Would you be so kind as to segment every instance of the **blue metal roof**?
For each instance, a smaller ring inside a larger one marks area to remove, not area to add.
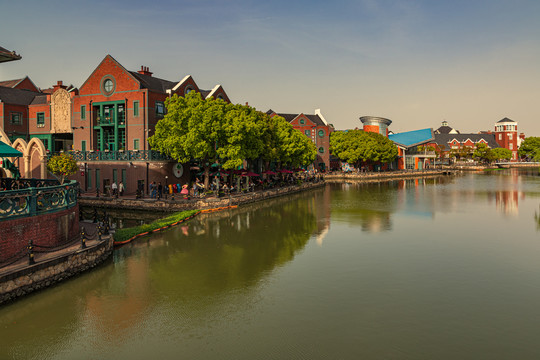
[[[389,135],[388,138],[394,142],[397,145],[407,148],[420,145],[434,140],[433,128],[427,128],[425,129],[417,130]]]

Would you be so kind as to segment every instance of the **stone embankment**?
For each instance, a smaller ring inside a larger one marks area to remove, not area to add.
[[[79,274],[101,263],[109,257],[113,250],[113,238],[110,234],[109,236],[103,237],[101,241],[93,241],[87,242],[86,248],[82,249],[80,244],[76,243],[71,247],[54,252],[41,257],[36,257],[36,263],[30,266],[26,261],[0,269],[0,304],[7,302],[30,293],[50,286],[61,281]]]
[[[395,180],[411,178],[431,177],[436,176],[453,175],[457,170],[445,169],[438,169],[436,170],[412,171],[397,171],[375,172],[353,172],[347,173],[343,172],[329,173],[324,176],[325,181],[335,182],[351,180],[371,182],[374,181]]]
[[[314,188],[318,188],[325,185],[323,180],[318,182],[307,182],[300,185],[293,185],[229,196],[204,198],[195,198],[185,199],[179,194],[175,194],[175,200],[170,198],[157,200],[148,198],[138,199],[127,197],[112,198],[108,197],[92,197],[82,196],[79,200],[79,205],[85,207],[115,209],[144,210],[170,212],[211,209],[251,203],[267,199],[300,192]]]

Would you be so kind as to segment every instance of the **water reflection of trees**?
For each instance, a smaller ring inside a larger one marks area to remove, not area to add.
[[[185,225],[163,234],[162,239],[168,246],[154,247],[151,252],[151,271],[152,283],[162,291],[178,296],[193,295],[212,295],[233,289],[242,289],[257,283],[267,272],[292,260],[297,252],[303,248],[312,234],[317,230],[316,216],[306,199],[298,199],[283,204],[255,209],[239,209],[226,211],[215,215],[200,216]]]
[[[371,232],[388,231],[392,229],[392,214],[399,210],[405,210],[409,214],[416,214],[420,216],[432,216],[434,206],[432,197],[424,197],[421,193],[426,187],[436,185],[445,185],[454,181],[454,177],[444,176],[437,177],[382,181],[349,181],[342,183],[331,184],[332,188],[339,191],[332,191],[332,216],[334,221],[343,221],[349,224],[361,226],[362,231]]]
[[[396,193],[397,191],[396,183],[392,181],[378,183],[350,182],[339,184],[332,184],[332,188],[340,191],[332,191],[332,216],[334,221],[342,221],[352,224],[360,225],[363,231],[375,232],[391,230],[391,213],[396,211],[397,199]]]

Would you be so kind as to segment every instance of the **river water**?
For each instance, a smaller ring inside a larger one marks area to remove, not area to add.
[[[325,188],[216,213],[199,216],[185,224],[140,240],[116,250],[111,261],[84,275],[0,308],[0,359],[422,359],[540,359],[540,238],[539,233],[540,179],[538,170],[521,171],[505,170],[431,179],[361,184],[328,184]]]

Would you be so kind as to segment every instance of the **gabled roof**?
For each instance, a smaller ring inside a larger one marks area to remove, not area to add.
[[[141,84],[140,80],[138,78],[134,77],[132,72],[129,71],[115,59],[109,54],[107,54],[99,64],[92,72],[90,75],[84,82],[80,87],[79,89],[83,89],[87,82],[91,79],[93,75],[101,66],[105,61],[109,58],[122,70],[127,74],[131,76],[134,80]]]
[[[43,95],[40,93],[27,90],[16,89],[7,87],[0,87],[0,100],[5,103],[17,105],[30,105],[36,96]]]
[[[459,134],[460,132],[456,130],[449,126],[442,126],[440,127],[433,132],[436,134],[448,134],[452,133],[453,130],[454,132]]]
[[[15,88],[17,84],[18,84],[25,79],[23,78],[19,79],[17,79],[2,81],[0,81],[0,86],[6,87]]]
[[[210,90],[209,94],[204,98],[207,98],[211,96],[214,96],[216,92],[221,86],[222,85],[217,84],[219,85],[217,85],[211,90]]]
[[[327,126],[327,123],[316,114],[315,115],[305,114],[296,114],[280,113],[276,113],[272,110],[271,109],[266,112],[270,115],[274,113],[279,116],[283,117],[286,121],[291,122],[301,115],[302,115],[307,118],[311,121],[317,126]]]
[[[18,79],[4,81],[0,81],[0,86],[4,86],[7,87],[24,89],[34,91],[40,91],[40,90],[28,76],[24,76],[26,77]],[[22,87],[18,87],[19,85],[25,81],[25,80],[29,80],[28,81],[35,90],[29,89]]]
[[[434,140],[433,128],[427,128],[418,130],[400,133],[394,134],[389,135],[388,138],[392,141],[399,146],[407,148],[420,145]]]
[[[147,75],[144,75],[137,72],[129,71],[129,73],[139,81],[141,85],[141,87],[146,88],[150,90],[162,93],[166,93],[166,90],[171,89],[177,84],[174,82],[162,79]]]
[[[506,117],[497,122],[498,123],[508,122],[512,123],[516,123],[516,122]]]
[[[276,115],[283,117],[286,121],[290,122],[294,120],[298,115],[299,114],[292,114],[280,113],[276,113]]]
[[[192,79],[194,83],[193,77],[190,75],[186,75],[185,77],[173,86],[168,89],[172,89],[173,92],[177,91],[180,87],[190,79]]]
[[[435,134],[435,142],[439,145],[446,145],[450,142],[455,139],[461,143],[465,142],[468,138],[476,144],[482,139],[485,141],[490,148],[496,148],[500,147],[495,139],[495,134]]]

